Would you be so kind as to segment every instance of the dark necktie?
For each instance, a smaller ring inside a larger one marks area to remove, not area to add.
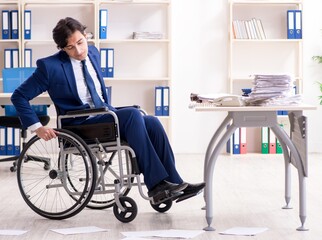
[[[82,60],[82,67],[85,80],[89,91],[93,102],[95,107],[96,108],[104,106],[104,104],[98,94],[95,88],[94,82],[88,71],[86,64],[86,60]]]

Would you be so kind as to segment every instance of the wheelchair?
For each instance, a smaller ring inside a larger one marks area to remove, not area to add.
[[[23,149],[17,164],[17,179],[20,192],[27,205],[36,213],[47,218],[57,220],[66,219],[76,215],[85,208],[100,209],[113,208],[113,213],[118,220],[124,223],[131,222],[137,215],[138,210],[137,205],[133,199],[127,196],[132,186],[137,186],[140,194],[144,199],[149,201],[153,209],[159,212],[165,212],[171,209],[173,196],[166,191],[157,197],[151,198],[144,193],[139,170],[134,151],[124,142],[120,138],[117,117],[115,113],[104,108],[68,112],[66,115],[58,115],[56,129],[59,133],[57,137],[47,141],[35,136],[30,139]],[[100,114],[109,114],[113,116],[115,122],[89,125],[66,126],[62,127],[62,119],[73,118]]]

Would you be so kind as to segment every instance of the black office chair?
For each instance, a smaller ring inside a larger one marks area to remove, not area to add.
[[[11,93],[24,81],[34,72],[35,68],[6,68],[2,70],[3,84],[3,88],[4,92]],[[20,138],[21,140],[19,146],[23,148],[26,143],[27,134],[27,130],[23,128],[23,127],[18,116],[16,116],[15,110],[13,106],[2,106],[5,110],[6,116],[0,116],[0,126],[9,128],[13,128],[20,129]],[[46,110],[47,106],[33,106],[37,114],[39,111],[39,119],[42,125],[47,125],[50,119],[48,115]],[[11,154],[11,157],[2,157],[6,155],[1,155],[0,161],[14,161],[13,166],[9,168],[12,172],[16,170],[16,162],[19,158],[19,154],[17,155]]]
[[[15,116],[0,116],[0,126],[11,128],[12,128],[20,129],[20,135],[21,143],[20,145],[23,149],[26,144],[27,134],[27,130],[23,128],[21,123],[19,117]],[[16,170],[16,163],[20,156],[20,154],[18,155],[11,156],[9,157],[5,157],[0,159],[0,162],[9,161],[13,161],[13,165],[10,167],[10,171],[13,172]],[[50,117],[46,115],[47,116],[39,116],[39,119],[42,124],[44,126],[48,124],[50,120]]]

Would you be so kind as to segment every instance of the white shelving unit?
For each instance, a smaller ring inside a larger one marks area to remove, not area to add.
[[[87,26],[86,31],[93,33],[93,38],[89,40],[89,44],[95,45],[98,49],[103,48],[114,48],[114,78],[105,78],[106,85],[112,87],[112,105],[119,106],[138,104],[150,114],[154,116],[155,86],[169,86],[171,90],[171,0],[63,0],[28,0],[6,1],[2,0],[0,4],[1,9],[19,9],[19,17],[20,38],[16,40],[0,40],[1,56],[3,58],[3,48],[19,48],[20,58],[20,66],[24,66],[24,51],[27,47],[32,49],[32,65],[36,67],[36,60],[55,53],[57,49],[52,39],[52,30],[59,19],[69,16],[79,20]],[[107,39],[99,39],[99,9],[108,9]],[[31,40],[24,39],[23,31],[24,21],[24,10],[31,10],[32,15],[31,32]],[[132,34],[139,31],[159,32],[163,34],[163,39],[132,39]],[[171,132],[171,111],[169,116],[159,117],[169,136]],[[4,63],[0,63],[2,69]]]
[[[292,9],[297,9],[302,10],[302,1],[283,0],[279,1],[263,0],[231,0],[230,5],[230,26],[229,31],[230,35],[229,54],[229,85],[231,93],[241,93],[241,88],[251,87],[251,75],[258,73],[270,73],[272,74],[287,73],[291,74],[296,80],[296,84],[298,87],[298,92],[302,92],[303,69],[302,58],[303,39],[287,39],[287,10]],[[247,20],[253,18],[261,19],[266,36],[266,39],[235,39],[232,32],[233,20]]]
[[[278,74],[285,73],[291,75],[295,81],[297,92],[302,94],[303,88],[303,55],[302,51],[303,47],[303,39],[287,39],[287,10],[303,10],[303,0],[231,0],[229,6],[229,65],[229,93],[242,95],[242,88],[252,88],[253,74]],[[254,18],[261,20],[266,37],[265,39],[236,39],[234,36],[233,21],[238,20],[246,21]],[[247,132],[247,144],[250,152],[261,152],[260,147],[260,129],[249,129]],[[255,147],[254,142],[258,142]]]

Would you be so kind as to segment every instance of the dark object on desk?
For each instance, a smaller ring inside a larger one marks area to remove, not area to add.
[[[22,148],[25,146],[26,142],[27,134],[27,130],[23,128],[21,123],[19,117],[15,116],[0,116],[0,126],[11,128],[15,128],[20,129],[20,136],[22,144],[21,143]],[[13,172],[16,170],[16,161],[19,159],[20,155],[14,155],[16,156],[12,156],[3,158],[0,159],[0,162],[7,161],[14,161],[13,166],[10,167],[10,171]],[[39,116],[39,119],[43,126],[47,125],[50,119],[50,117],[48,116]]]
[[[241,89],[243,93],[243,95],[241,96],[248,97],[249,95],[252,91],[252,89],[250,88],[244,88],[242,89]]]

